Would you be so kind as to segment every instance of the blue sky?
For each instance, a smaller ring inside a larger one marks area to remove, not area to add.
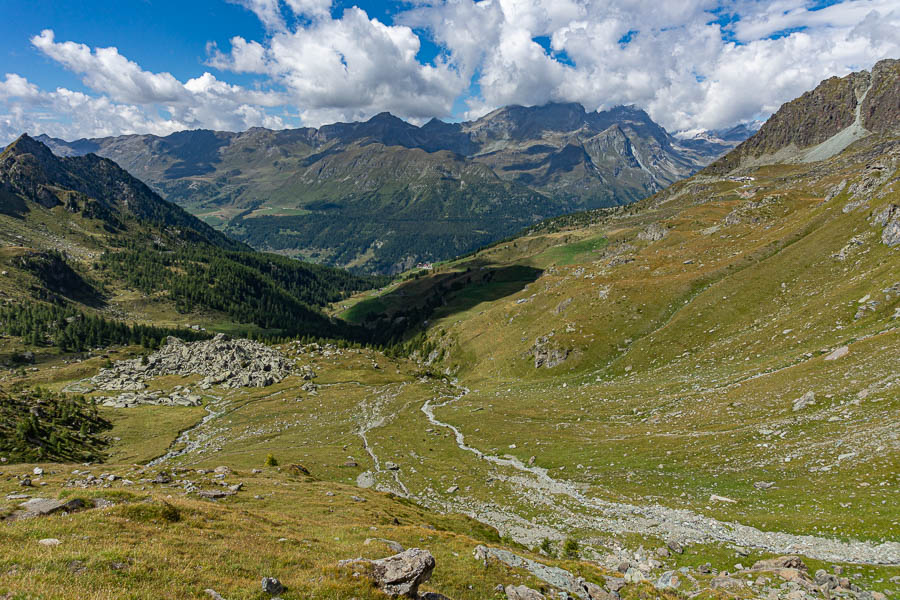
[[[670,131],[715,128],[765,116],[826,77],[870,67],[877,59],[900,56],[900,8],[895,0],[690,0],[662,4],[655,0],[439,0],[408,2],[329,0],[66,0],[5,0],[0,25],[0,142],[25,130],[67,137],[143,132],[163,134],[185,128],[243,129],[251,126],[288,127],[367,118],[385,109],[419,124],[433,117],[452,120],[474,118],[500,105],[574,101],[591,110],[636,103]]]

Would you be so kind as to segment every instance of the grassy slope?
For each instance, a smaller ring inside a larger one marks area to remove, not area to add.
[[[543,275],[518,293],[457,312],[445,307],[434,322],[452,357],[443,365],[459,371],[472,394],[439,414],[463,430],[469,443],[484,450],[519,445],[513,454],[580,481],[604,497],[634,501],[651,499],[768,529],[889,541],[900,535],[897,492],[900,449],[896,435],[898,343],[895,314],[899,295],[882,292],[898,282],[898,252],[881,244],[868,216],[897,197],[896,189],[872,190],[870,207],[844,214],[847,193],[823,204],[826,191],[843,179],[853,182],[874,152],[871,142],[822,166],[762,168],[753,184],[697,179],[650,199],[643,210],[611,218],[599,226],[517,239],[446,267],[527,265],[543,269]],[[568,360],[553,369],[535,370],[530,350],[536,338],[551,334],[552,345],[571,350]],[[776,194],[779,200],[758,210],[760,223],[723,226],[724,217],[740,204]],[[656,220],[668,226],[670,235],[657,242],[642,241],[635,235]],[[808,391],[816,393],[816,406],[793,413],[790,404]],[[824,353],[848,343],[851,355],[839,361],[824,362]],[[845,261],[833,258],[855,235],[865,235],[863,246],[852,246]],[[737,505],[707,505],[710,493],[739,498]],[[853,319],[865,295],[879,302],[875,310]],[[616,264],[615,247],[631,244],[630,263]],[[764,492],[753,488],[756,481],[776,481],[776,487]],[[582,251],[604,235],[610,246]]]

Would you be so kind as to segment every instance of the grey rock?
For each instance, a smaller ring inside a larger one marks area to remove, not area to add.
[[[678,574],[674,571],[667,571],[661,575],[654,584],[656,588],[661,590],[676,589],[678,588],[681,582]]]
[[[119,361],[111,368],[103,369],[95,377],[77,384],[103,390],[118,390],[130,393],[102,399],[103,405],[122,408],[144,404],[183,406],[198,406],[202,401],[202,396],[185,389],[179,389],[167,396],[144,392],[147,380],[164,375],[202,375],[201,388],[208,389],[213,385],[220,385],[228,389],[239,387],[263,387],[279,382],[294,371],[293,363],[276,350],[260,343],[244,339],[232,339],[220,334],[210,340],[188,343],[173,337],[167,338],[165,345],[146,359],[146,365],[139,359]],[[314,377],[308,367],[305,376]]]
[[[824,360],[828,361],[832,361],[837,360],[845,356],[850,352],[848,346],[843,346],[836,349],[832,352],[826,356]]]
[[[580,583],[589,600],[613,600],[615,596],[598,585],[587,581],[581,581]]]
[[[235,492],[228,490],[201,490],[197,492],[198,496],[208,499],[219,499],[227,497],[235,494]]]
[[[811,391],[807,391],[804,395],[797,399],[793,402],[792,411],[796,412],[801,410],[811,405],[815,404],[815,394]]]
[[[639,239],[652,242],[660,240],[667,236],[668,230],[662,225],[658,223],[653,223],[637,235]]]
[[[638,568],[630,567],[625,573],[624,578],[627,583],[639,583],[646,580],[646,578],[642,572]]]
[[[718,575],[711,580],[709,584],[711,589],[719,589],[731,591],[737,591],[742,589],[747,585],[741,580],[722,575]]]
[[[799,571],[806,571],[807,567],[800,557],[795,555],[787,555],[758,561],[752,565],[751,570],[768,570],[791,569],[795,569]]]
[[[426,550],[414,548],[405,551],[386,558],[372,561],[374,581],[379,588],[390,596],[406,596],[415,598],[420,585],[429,580],[436,564],[433,556]]]
[[[267,593],[271,595],[275,595],[279,594],[284,591],[284,587],[278,579],[273,577],[263,577],[261,583],[262,591]]]
[[[38,543],[45,546],[56,546],[61,544],[61,540],[54,538],[45,538],[39,540]]]
[[[550,343],[550,336],[543,336],[536,339],[530,351],[534,359],[534,368],[552,368],[559,365],[568,358],[569,352],[568,348],[561,348]]]
[[[542,600],[545,598],[543,594],[526,586],[522,585],[516,586],[509,585],[504,589],[508,600]]]
[[[575,595],[581,598],[588,598],[581,584],[584,581],[576,577],[570,572],[560,568],[546,565],[530,559],[522,557],[506,550],[479,545],[475,548],[473,553],[476,559],[482,561],[486,566],[489,560],[496,560],[512,568],[525,570],[535,577],[551,586]]]
[[[624,578],[616,577],[605,577],[606,586],[609,590],[613,592],[617,592],[623,588],[626,584]]]

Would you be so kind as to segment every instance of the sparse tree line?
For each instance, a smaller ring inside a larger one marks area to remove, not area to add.
[[[21,390],[11,393],[0,392],[0,454],[11,460],[29,462],[56,461],[86,462],[102,460],[105,443],[98,435],[112,428],[111,423],[101,417],[94,402],[83,397],[59,394],[37,388],[33,390]]]
[[[155,349],[170,335],[191,341],[207,338],[207,333],[180,328],[166,328],[109,320],[99,316],[88,315],[71,307],[35,303],[26,305],[14,304],[0,306],[0,332],[6,335],[21,337],[26,344],[37,347],[54,346],[65,352],[79,352],[112,345],[141,345],[146,348]]]

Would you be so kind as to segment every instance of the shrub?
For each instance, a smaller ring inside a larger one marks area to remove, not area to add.
[[[273,454],[269,453],[266,457],[265,462],[265,466],[269,467],[273,467],[278,466],[278,462],[276,458],[275,458]]]

